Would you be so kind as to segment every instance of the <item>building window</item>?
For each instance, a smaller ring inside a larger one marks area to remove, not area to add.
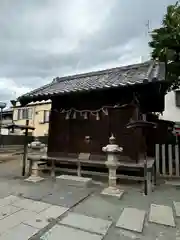
[[[18,118],[17,116],[18,120],[25,119],[32,119],[32,109],[30,108],[26,108],[22,109],[18,109]]]
[[[27,119],[28,117],[28,109],[22,109],[22,119]]]
[[[18,109],[17,120],[21,120],[22,118],[22,109]]]
[[[175,97],[176,107],[180,107],[180,91],[175,91]]]
[[[27,110],[26,117],[27,115],[27,119],[32,119],[32,108],[28,108]]]
[[[49,110],[45,110],[44,113],[44,123],[49,123],[49,119],[50,111]]]

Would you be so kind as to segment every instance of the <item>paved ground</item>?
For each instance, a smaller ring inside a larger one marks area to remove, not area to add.
[[[104,186],[96,185],[86,188],[75,186],[69,186],[65,183],[57,182],[51,179],[47,179],[38,183],[29,183],[20,178],[20,169],[16,162],[0,163],[0,240],[14,240],[18,239],[29,240],[38,240],[75,239],[98,240],[102,239],[107,240],[128,240],[132,239],[151,240],[157,239],[170,240],[180,239],[180,218],[174,215],[180,215],[180,188],[164,185],[157,186],[154,192],[149,196],[143,196],[140,185],[120,185],[125,192],[121,199],[115,197],[105,196],[100,194]],[[133,229],[137,231],[126,230],[125,228]],[[153,221],[157,224],[149,221],[149,217]],[[172,203],[175,202],[176,210]],[[167,225],[159,224],[162,223]]]

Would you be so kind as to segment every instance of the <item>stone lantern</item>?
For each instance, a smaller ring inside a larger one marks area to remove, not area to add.
[[[34,141],[29,144],[28,143],[28,147],[32,149],[34,153],[38,153],[42,151],[41,150],[45,148],[45,144],[41,143],[38,138],[39,137],[35,137]]]
[[[30,176],[26,181],[37,182],[42,180],[44,179],[39,176],[38,164],[41,158],[42,152],[43,151],[45,150],[46,146],[45,144],[41,143],[37,137],[36,137],[34,141],[29,144],[28,143],[28,148],[32,150],[32,152],[33,153],[29,154],[28,159],[30,162],[29,170]]]
[[[108,184],[109,184],[108,188],[104,189],[102,193],[102,194],[111,195],[119,197],[123,194],[123,191],[118,189],[116,183],[116,179],[117,179],[116,175],[116,171],[118,167],[118,154],[123,151],[123,148],[118,146],[116,143],[116,139],[115,138],[112,133],[112,135],[109,139],[109,144],[101,149],[101,150],[107,154],[107,160],[105,163],[108,168],[109,172],[109,177],[108,175],[109,180]]]

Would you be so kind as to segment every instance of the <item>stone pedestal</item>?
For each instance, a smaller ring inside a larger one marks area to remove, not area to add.
[[[33,161],[32,168],[31,176],[35,176],[35,177],[39,176],[38,169],[38,162],[37,161]]]
[[[104,189],[101,193],[103,195],[113,196],[119,198],[121,198],[124,193],[124,190],[121,190],[117,188],[113,187],[108,187]]]
[[[30,176],[30,177],[26,179],[26,181],[33,182],[38,182],[43,180],[45,178],[40,177],[39,175],[38,162],[40,161],[42,152],[45,147],[45,144],[42,144],[36,137],[35,141],[34,141],[30,144],[28,146],[32,151],[32,152],[28,158],[30,162],[29,172]]]
[[[114,136],[111,136],[109,140],[109,144],[105,147],[104,146],[102,150],[107,153],[107,160],[105,163],[108,168],[109,172],[108,177],[108,188],[104,189],[101,194],[115,196],[120,198],[124,192],[124,191],[117,188],[116,179],[117,181],[116,172],[116,171],[118,167],[118,162],[117,153],[122,152],[123,149],[116,144],[115,145],[115,140]]]
[[[44,178],[40,177],[39,174],[38,163],[40,159],[41,156],[39,155],[31,155],[29,158],[30,162],[31,160],[32,166],[30,172],[30,177],[26,179],[26,181],[33,182],[38,182],[44,180]]]
[[[32,175],[26,179],[25,180],[25,181],[30,182],[36,183],[44,180],[45,179],[39,176],[32,176]]]
[[[109,187],[116,188],[116,169],[117,171],[118,163],[116,153],[113,153],[109,152],[107,156],[107,161],[105,163],[109,170],[109,176],[108,174],[109,182]]]

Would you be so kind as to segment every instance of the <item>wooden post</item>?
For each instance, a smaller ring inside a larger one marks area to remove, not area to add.
[[[81,166],[80,159],[78,157],[77,168],[77,176],[80,177],[81,177]]]
[[[26,124],[27,128],[26,127],[25,132],[24,147],[23,161],[22,170],[22,176],[25,176],[26,163],[27,159],[27,151],[28,141],[27,143],[28,130],[29,120],[26,120]]]
[[[161,145],[157,144],[155,146],[155,157],[156,155],[155,160],[156,162],[155,163],[156,167],[155,165],[156,169],[156,173],[154,174],[159,175],[160,175],[159,169],[159,165],[160,153],[160,146]]]
[[[32,160],[29,160],[29,165],[28,176],[31,176],[32,172],[32,164],[33,166]]]
[[[146,143],[145,141],[145,146],[144,161],[144,195],[148,195],[148,176],[147,161],[147,151],[146,153],[147,149]],[[143,121],[146,121],[146,114],[144,114],[142,115]],[[143,134],[145,140],[146,142],[146,136],[145,131],[144,129]]]
[[[148,195],[148,177],[147,162],[147,156],[145,151],[144,158],[144,195]]]
[[[165,150],[166,145],[164,143],[162,146],[162,173],[165,177],[166,173],[166,148]]]
[[[176,171],[176,176],[179,177],[179,146],[177,145],[175,145],[175,157]]]
[[[51,164],[51,177],[55,177],[55,159],[52,159],[51,162],[52,166]]]

